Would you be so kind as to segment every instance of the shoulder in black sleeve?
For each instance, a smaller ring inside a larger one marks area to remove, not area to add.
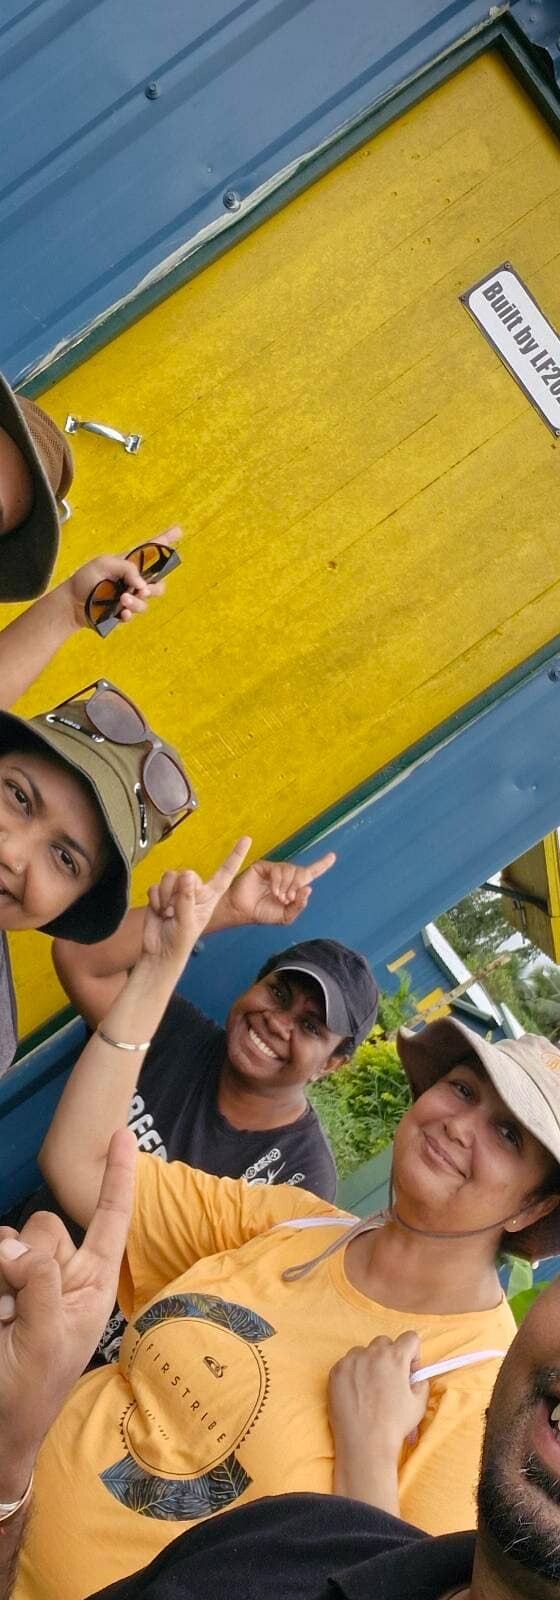
[[[260,1600],[362,1600],[438,1600],[448,1590],[471,1582],[475,1536],[467,1533],[435,1539],[370,1506],[336,1496],[293,1494],[253,1502],[180,1535],[146,1568],[97,1595],[91,1600],[196,1600],[203,1594],[206,1600]]]

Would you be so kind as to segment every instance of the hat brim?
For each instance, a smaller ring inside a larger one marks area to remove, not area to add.
[[[326,1024],[329,1030],[345,1038],[353,1038],[353,1030],[346,1006],[343,993],[336,981],[314,963],[298,961],[282,962],[273,970],[299,972],[312,978],[320,986],[324,999]]]
[[[120,781],[109,765],[101,761],[77,740],[71,740],[64,731],[55,727],[39,731],[24,719],[3,711],[0,715],[0,751],[36,746],[39,753],[44,749],[53,754],[67,767],[86,781],[99,808],[108,834],[111,848],[110,859],[100,879],[54,920],[39,929],[49,935],[88,944],[102,941],[116,931],[126,912],[129,898],[130,868],[113,830],[111,820],[115,804],[120,798]]]
[[[0,602],[16,602],[37,598],[47,587],[53,571],[59,549],[60,527],[56,500],[45,473],[44,467],[17,398],[4,377],[0,373],[0,424],[10,436],[22,454],[32,475],[34,496],[30,515],[12,531],[0,536]]]
[[[400,1060],[407,1075],[415,1100],[470,1053],[477,1056],[498,1094],[512,1114],[543,1146],[560,1165],[560,1132],[550,1117],[546,1118],[544,1098],[529,1073],[496,1044],[492,1044],[458,1021],[452,1018],[442,1018],[416,1032],[405,1027],[398,1028],[397,1045]],[[560,1206],[526,1229],[511,1235],[511,1252],[534,1259],[560,1252]]]

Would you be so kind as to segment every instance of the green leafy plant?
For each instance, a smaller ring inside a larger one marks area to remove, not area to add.
[[[416,1012],[417,1002],[410,989],[410,976],[405,972],[401,972],[397,989],[394,993],[380,992],[379,998],[377,1024],[377,1030],[387,1034],[394,1032],[401,1025],[406,1023]]]
[[[384,1037],[415,1012],[415,1003],[407,976],[402,975],[396,994],[380,996],[379,1019],[367,1040],[358,1047],[348,1065],[331,1074],[313,1087],[309,1096],[320,1118],[332,1148],[339,1177],[344,1178],[392,1142],[397,1125],[411,1101],[410,1090],[394,1043]]]
[[[504,1258],[511,1266],[506,1293],[517,1326],[519,1326],[530,1307],[549,1285],[550,1279],[535,1284],[533,1269],[530,1263],[524,1259],[513,1256],[508,1256]]]
[[[545,1281],[529,1289],[524,1290],[510,1298],[508,1296],[510,1306],[517,1325],[519,1326],[530,1307],[548,1285]]]

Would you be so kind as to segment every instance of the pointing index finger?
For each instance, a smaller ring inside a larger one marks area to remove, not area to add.
[[[328,871],[336,861],[336,855],[334,851],[328,851],[324,855],[313,862],[307,865],[302,869],[304,876],[304,882],[310,883]]]
[[[230,886],[234,878],[241,867],[251,846],[252,840],[250,836],[242,836],[237,842],[213,875],[210,882],[217,895],[222,896]]]
[[[81,1250],[86,1254],[90,1254],[109,1271],[113,1271],[117,1277],[125,1248],[132,1210],[137,1149],[134,1134],[127,1129],[120,1129],[113,1135],[109,1147],[106,1165],[97,1206],[88,1228]]]

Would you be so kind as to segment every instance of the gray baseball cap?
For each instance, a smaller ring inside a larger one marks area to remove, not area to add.
[[[376,1020],[378,1005],[378,988],[366,958],[358,952],[333,939],[313,939],[297,943],[270,958],[261,971],[259,977],[271,971],[287,971],[300,972],[315,979],[323,993],[327,1026],[331,1031],[351,1040],[353,1049],[367,1037]]]

